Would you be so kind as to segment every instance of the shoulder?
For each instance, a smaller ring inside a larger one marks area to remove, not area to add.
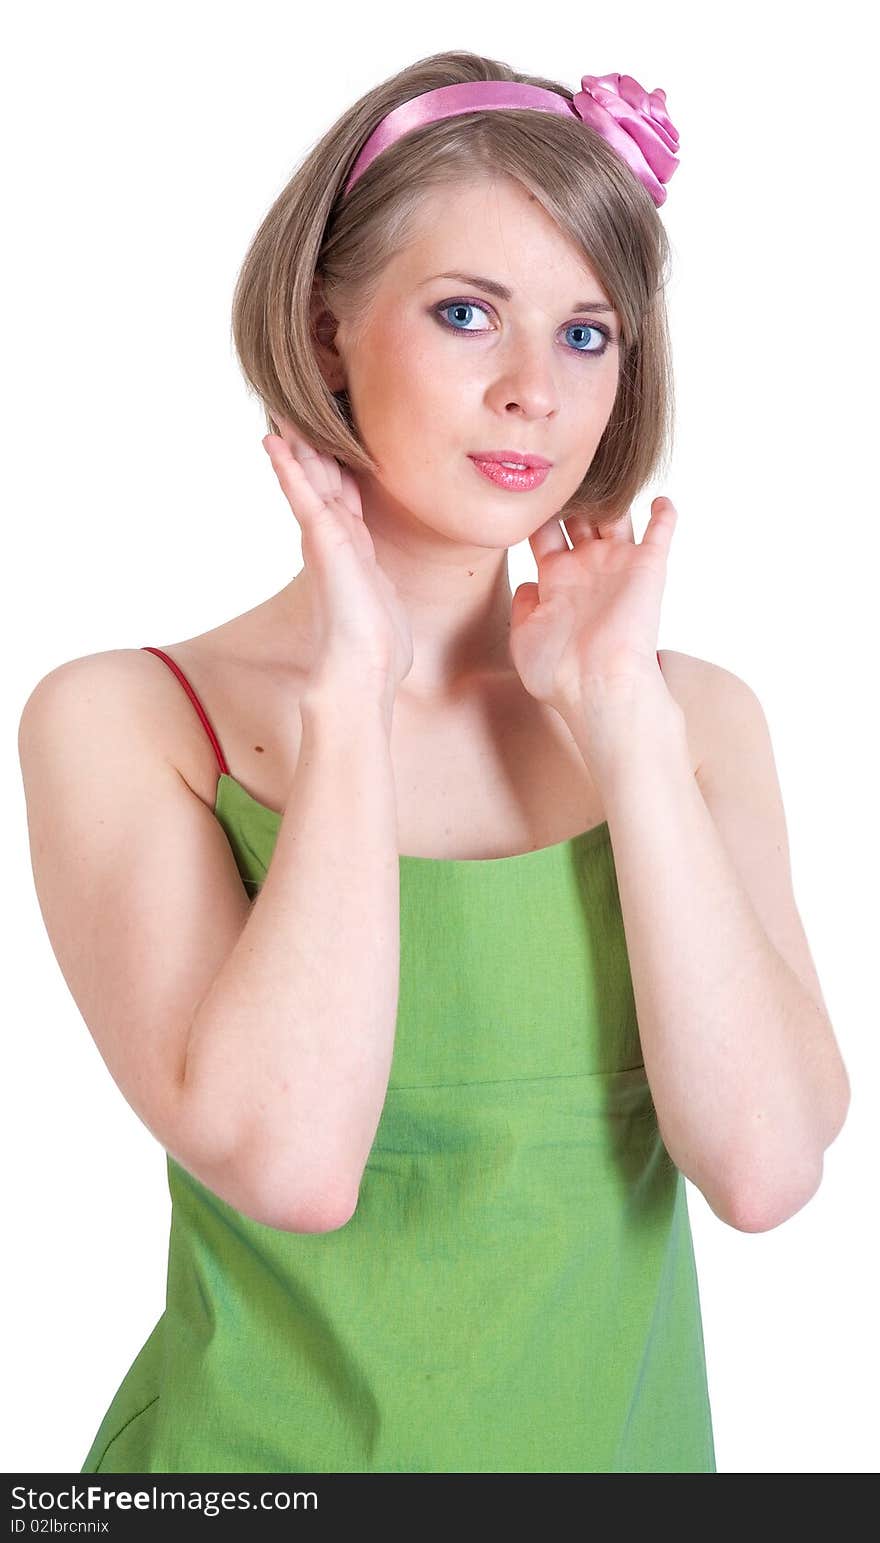
[[[738,676],[717,663],[677,651],[660,649],[660,663],[665,683],[684,715],[696,773],[699,779],[726,757],[725,740],[729,734],[741,732],[744,717],[748,718],[754,727],[760,725],[763,715],[759,700],[748,684]]]
[[[62,662],[37,681],[23,705],[19,726],[19,746],[30,737],[38,737],[49,746],[57,742],[71,751],[78,738],[88,735],[91,743],[107,749],[121,746],[127,738],[135,738],[140,746],[149,743],[172,760],[169,727],[169,703],[173,714],[182,711],[162,675],[170,675],[168,668],[145,651],[134,647],[97,652]]]
[[[767,937],[827,1019],[828,1013],[794,894],[787,819],[770,730],[761,701],[750,685],[735,673],[708,661],[682,655],[670,655],[670,691],[692,704],[694,731],[700,747],[696,776],[700,791],[727,855]],[[661,663],[665,674],[667,656],[661,651]]]
[[[80,697],[85,704],[92,687],[112,692],[114,696],[129,694],[132,683],[145,687],[148,695],[151,682],[160,678],[155,661],[143,649],[123,648],[97,652],[65,661],[53,668],[36,683],[24,705],[22,716],[38,705],[54,700],[61,701],[68,697]],[[135,692],[135,701],[143,692]]]
[[[765,818],[765,837],[772,832],[779,846],[787,852],[782,805],[770,730],[762,704],[752,686],[733,672],[713,662],[681,654],[665,655],[661,650],[661,663],[669,688],[686,712],[689,737],[692,733],[700,752],[694,763],[699,787],[716,818],[723,812],[727,819],[736,809],[743,820],[754,819],[759,813]],[[672,665],[667,675],[667,658]]]

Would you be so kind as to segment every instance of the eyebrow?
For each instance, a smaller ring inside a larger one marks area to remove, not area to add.
[[[426,284],[440,278],[456,280],[482,289],[499,299],[509,301],[512,297],[512,292],[499,282],[482,276],[453,271],[434,275],[422,282]],[[575,302],[572,309],[577,310],[591,310],[615,314],[614,307],[607,303],[595,299],[591,300]]]

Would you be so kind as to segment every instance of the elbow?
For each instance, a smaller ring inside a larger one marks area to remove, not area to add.
[[[359,1185],[352,1186],[348,1169],[334,1156],[315,1160],[311,1141],[298,1143],[293,1150],[280,1151],[269,1147],[263,1135],[252,1135],[237,1147],[235,1165],[241,1190],[248,1198],[248,1203],[240,1208],[255,1221],[274,1230],[298,1234],[324,1233],[341,1229],[350,1221],[359,1200]]]
[[[728,1185],[724,1219],[738,1230],[748,1232],[764,1232],[778,1227],[805,1207],[818,1191],[824,1174],[824,1151],[836,1138],[846,1121],[850,1098],[849,1085],[844,1073],[845,1080],[834,1100],[826,1123],[808,1156],[783,1162],[777,1152],[755,1160],[737,1183]]]
[[[823,1176],[824,1167],[822,1155],[799,1171],[786,1183],[780,1182],[779,1174],[768,1175],[766,1171],[752,1173],[729,1188],[723,1208],[712,1207],[723,1220],[738,1231],[753,1233],[770,1231],[781,1225],[804,1208],[817,1192]]]
[[[273,1230],[307,1234],[339,1230],[350,1221],[359,1200],[359,1187],[350,1185],[348,1174],[327,1176],[329,1161],[308,1163],[302,1149],[283,1153],[267,1150],[266,1142],[251,1133],[248,1138],[231,1139],[227,1124],[225,1146],[204,1136],[205,1127],[188,1106],[186,1124],[189,1139],[176,1143],[171,1155],[207,1187],[245,1217]],[[202,1131],[197,1149],[191,1132]],[[331,1164],[341,1170],[342,1164]]]
[[[347,1191],[340,1196],[324,1195],[318,1204],[299,1213],[298,1225],[288,1230],[312,1232],[329,1232],[339,1230],[346,1226],[351,1219],[357,1206],[358,1194],[352,1199]]]
[[[349,1191],[324,1189],[319,1195],[299,1197],[292,1204],[290,1188],[283,1190],[276,1185],[269,1193],[263,1189],[253,1210],[254,1219],[273,1229],[298,1234],[324,1233],[339,1230],[350,1221],[356,1208],[358,1195],[352,1200]]]
[[[834,1104],[834,1109],[824,1136],[824,1144],[825,1148],[829,1147],[840,1133],[846,1121],[849,1111],[851,1099],[851,1087],[846,1069],[841,1062],[841,1081]]]

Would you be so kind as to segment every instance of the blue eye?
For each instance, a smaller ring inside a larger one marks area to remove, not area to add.
[[[482,335],[488,329],[472,327],[466,324],[473,316],[474,311],[488,315],[488,308],[482,304],[472,300],[457,300],[443,303],[433,310],[443,326],[460,333],[468,333]],[[566,333],[580,334],[581,338],[588,340],[591,333],[601,339],[601,346],[590,346],[588,342],[582,347],[579,342],[572,350],[593,357],[600,357],[607,351],[611,338],[610,330],[601,325],[581,321],[570,324],[564,329]],[[457,318],[453,321],[445,320],[444,312],[453,312]]]
[[[585,334],[594,333],[603,340],[601,347],[592,347],[578,348],[577,351],[601,355],[607,348],[610,335],[606,329],[590,323],[577,322],[569,325],[565,330],[569,332]]]
[[[451,311],[459,313],[482,311],[487,314],[485,308],[473,302],[458,301],[446,303],[439,308],[440,312]],[[458,327],[457,322],[465,319],[460,313],[456,319],[456,323],[447,323],[454,330],[470,330],[463,327]]]

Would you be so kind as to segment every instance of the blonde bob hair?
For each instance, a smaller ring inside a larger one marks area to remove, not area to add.
[[[365,94],[318,141],[269,209],[252,240],[237,277],[232,306],[232,340],[245,380],[262,402],[268,432],[274,432],[273,409],[290,419],[314,448],[335,457],[354,474],[378,471],[359,435],[346,391],[331,392],[321,372],[315,349],[313,298],[317,288],[333,317],[346,319],[355,335],[367,316],[386,263],[404,247],[432,190],[508,175],[531,193],[588,262],[621,319],[620,369],[615,404],[585,477],[558,517],[584,511],[599,531],[621,516],[666,460],[672,441],[672,370],[664,290],[669,262],[669,240],[650,195],[606,140],[577,118],[522,109],[465,114],[416,129],[381,153],[344,198],[344,183],[369,133],[389,111],[422,92],[455,83],[488,80],[525,82],[556,91],[571,101],[572,91],[555,81],[515,72],[504,63],[466,51],[451,51],[419,60]]]

